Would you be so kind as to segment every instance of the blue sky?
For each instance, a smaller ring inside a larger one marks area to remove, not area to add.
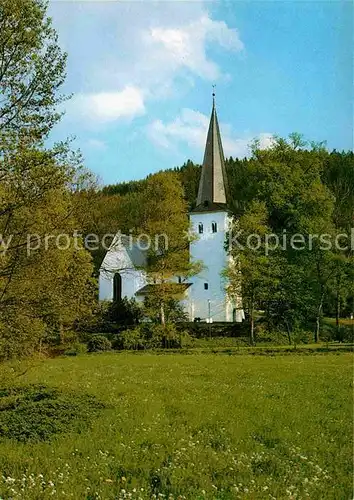
[[[307,139],[317,141],[326,140],[329,149],[353,149],[352,77],[353,73],[353,10],[350,1],[226,1],[75,1],[51,0],[49,11],[59,35],[59,43],[68,53],[67,78],[64,91],[75,95],[65,105],[66,115],[53,132],[52,140],[75,136],[74,146],[81,149],[87,167],[98,175],[104,184],[145,177],[148,173],[181,165],[189,158],[201,163],[211,106],[212,85],[216,84],[216,97],[218,113],[226,156],[242,157],[248,154],[248,143],[258,136],[263,147],[269,146],[271,134],[285,136],[294,131],[303,133]]]

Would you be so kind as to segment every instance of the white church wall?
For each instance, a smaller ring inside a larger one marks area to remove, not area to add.
[[[227,212],[206,212],[202,213],[192,213],[191,217],[192,229],[197,235],[199,239],[191,244],[191,260],[202,261],[204,267],[201,272],[190,280],[193,283],[190,292],[190,302],[189,309],[191,316],[190,320],[199,317],[203,320],[209,319],[209,312],[213,321],[233,321],[233,309],[232,305],[228,299],[225,288],[226,282],[221,273],[223,272],[227,265],[228,261],[228,256],[224,248],[226,233],[229,227],[230,219]],[[214,233],[212,232],[212,223],[216,223],[218,230]],[[203,224],[203,234],[198,233],[199,224]],[[207,283],[207,289],[204,287]]]
[[[143,270],[136,268],[135,264],[132,261],[131,254],[133,254],[135,249],[128,251],[126,247],[118,240],[113,242],[104,259],[101,266],[99,278],[99,300],[104,300],[113,301],[113,282],[115,273],[119,273],[122,279],[122,285],[121,292],[123,297],[131,298],[135,296],[136,291],[141,288],[146,284],[146,276]]]
[[[113,299],[113,278],[114,274],[113,273],[105,272],[100,272],[99,279],[99,300],[102,301],[112,301]]]
[[[122,279],[122,298],[127,297],[128,299],[135,297],[135,293],[141,288],[147,284],[146,276],[144,272],[139,270],[129,269],[131,270],[121,270],[119,273]],[[113,284],[114,276],[115,272],[101,271],[99,278],[99,300],[102,301],[106,300],[111,301],[113,300]]]

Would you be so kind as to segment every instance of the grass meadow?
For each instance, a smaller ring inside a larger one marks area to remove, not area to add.
[[[27,500],[57,498],[92,499],[242,499],[352,499],[352,353],[271,356],[212,354],[163,354],[122,352],[50,359],[29,363],[27,371],[14,379],[11,364],[0,368],[3,388],[10,384],[14,391],[3,390],[0,396],[0,415],[10,415],[12,419],[0,418],[0,495],[1,499],[20,498]],[[64,412],[66,416],[56,426],[56,412]],[[42,431],[31,435],[33,421]],[[53,401],[55,390],[60,395]]]

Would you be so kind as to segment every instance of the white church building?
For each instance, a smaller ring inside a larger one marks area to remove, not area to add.
[[[182,303],[190,321],[198,320],[209,322],[241,322],[244,318],[241,297],[229,298],[226,289],[227,283],[223,275],[231,259],[225,249],[225,242],[232,220],[228,207],[228,186],[221,138],[213,94],[213,105],[207,137],[196,206],[189,214],[192,232],[198,236],[190,244],[190,258],[192,262],[199,261],[203,266],[200,272],[181,285],[184,291]],[[125,297],[143,301],[152,285],[143,269],[146,258],[145,253],[130,238],[117,234],[101,265],[99,279],[99,299],[111,301]]]

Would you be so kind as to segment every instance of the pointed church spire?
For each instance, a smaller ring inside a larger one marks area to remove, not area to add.
[[[225,210],[227,206],[227,182],[223,151],[215,104],[215,92],[212,93],[213,101],[212,110],[207,137],[202,170],[195,211],[219,210],[221,209]]]

